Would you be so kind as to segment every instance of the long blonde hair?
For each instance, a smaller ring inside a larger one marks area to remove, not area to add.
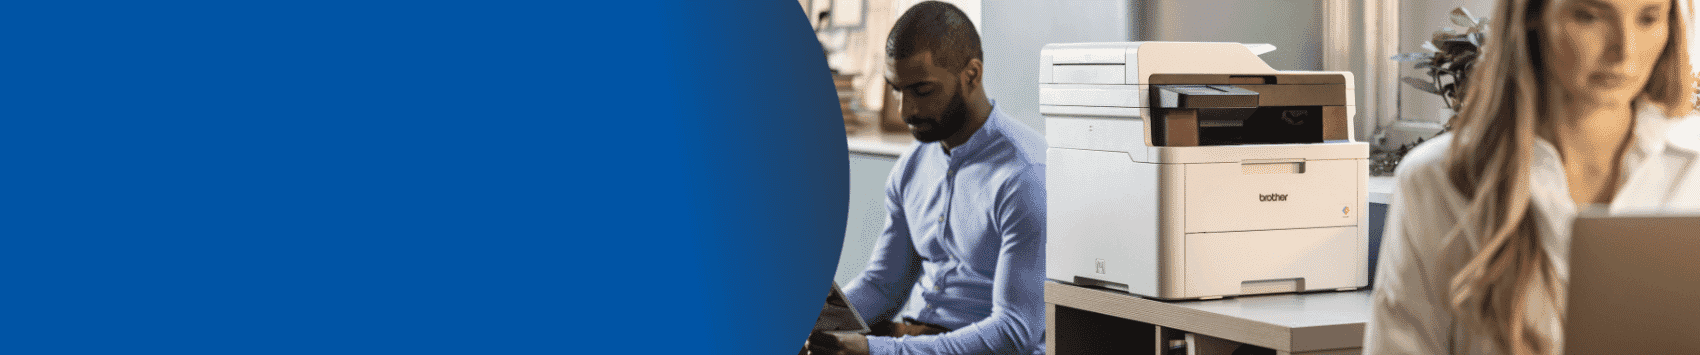
[[[1502,352],[1514,354],[1554,353],[1559,350],[1543,347],[1553,339],[1540,339],[1535,324],[1528,324],[1523,306],[1529,289],[1542,292],[1562,310],[1564,299],[1554,268],[1541,245],[1530,211],[1530,157],[1540,117],[1553,117],[1550,106],[1540,104],[1558,89],[1556,81],[1543,77],[1544,64],[1538,28],[1533,27],[1551,0],[1501,0],[1492,17],[1496,23],[1482,51],[1482,61],[1471,76],[1459,114],[1451,120],[1455,130],[1448,162],[1448,175],[1451,185],[1470,198],[1463,220],[1449,232],[1448,238],[1461,238],[1467,235],[1486,236],[1476,253],[1451,281],[1451,310],[1469,333],[1489,336]],[[1694,81],[1688,60],[1683,0],[1673,0],[1669,15],[1669,39],[1640,97],[1659,106],[1671,117],[1684,115],[1693,109]]]

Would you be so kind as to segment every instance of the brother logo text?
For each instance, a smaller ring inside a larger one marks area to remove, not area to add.
[[[1284,194],[1260,194],[1259,197],[1260,201],[1266,202],[1275,201],[1286,201],[1288,195]]]

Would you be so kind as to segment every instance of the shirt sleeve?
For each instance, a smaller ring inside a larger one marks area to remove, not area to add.
[[[870,353],[874,355],[947,354],[1032,354],[1040,349],[1044,326],[1043,284],[1044,279],[1046,202],[1043,165],[1032,165],[1001,186],[994,212],[1001,241],[992,287],[992,312],[987,318],[947,333],[937,335],[896,338],[886,337],[868,337]]]
[[[919,275],[920,259],[914,247],[901,203],[901,177],[898,173],[906,163],[901,160],[885,186],[887,216],[884,230],[878,240],[865,270],[843,288],[847,300],[854,305],[867,324],[873,324],[881,320],[890,319],[900,308],[907,299]]]
[[[1446,239],[1456,220],[1451,211],[1461,211],[1463,207],[1462,196],[1456,196],[1440,169],[1432,166],[1413,166],[1409,174],[1401,174],[1391,201],[1374,288],[1370,319],[1367,324],[1363,349],[1365,354],[1445,354],[1454,349],[1453,318],[1450,308],[1450,279],[1462,261],[1456,252],[1463,240]]]

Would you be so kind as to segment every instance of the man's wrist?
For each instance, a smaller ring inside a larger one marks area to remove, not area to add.
[[[868,337],[862,334],[845,334],[838,339],[843,348],[842,354],[861,355],[869,354],[868,341]]]

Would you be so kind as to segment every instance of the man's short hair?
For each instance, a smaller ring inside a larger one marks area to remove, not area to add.
[[[980,39],[971,21],[965,13],[954,5],[937,1],[926,1],[915,5],[908,10],[897,20],[888,37],[886,48],[888,57],[895,59],[905,59],[922,52],[931,52],[934,60],[933,64],[953,72],[960,72],[972,58],[983,60]]]

